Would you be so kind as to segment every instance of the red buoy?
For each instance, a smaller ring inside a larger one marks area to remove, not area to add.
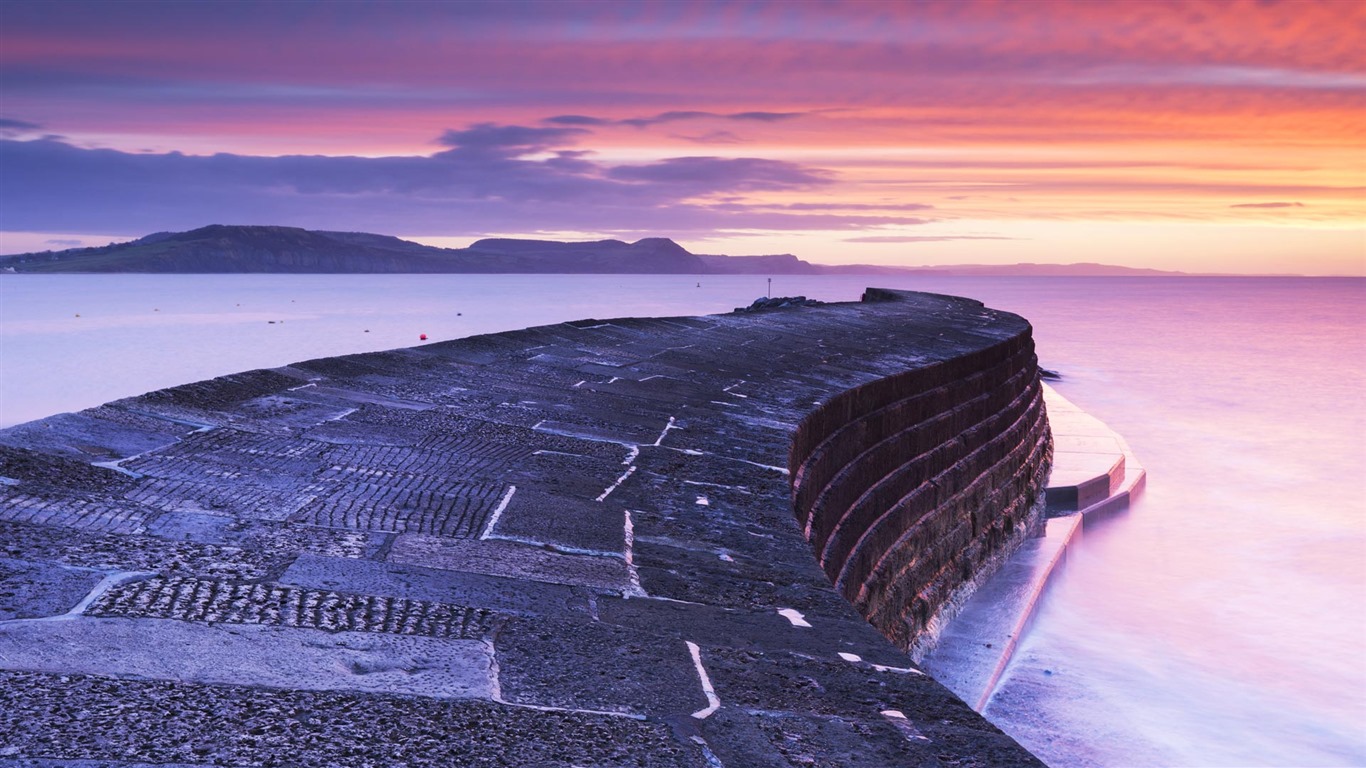
[[[419,335],[420,340],[427,340],[427,334],[424,333]]]

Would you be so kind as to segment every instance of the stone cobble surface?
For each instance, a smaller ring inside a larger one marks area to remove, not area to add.
[[[843,392],[1029,334],[1027,322],[968,300],[883,292],[877,302],[788,307],[701,318],[591,320],[232,374],[0,431],[0,767],[475,766],[530,768],[892,768],[896,766],[1040,766],[1038,761],[918,669],[833,589],[794,513],[789,457],[798,424]]]

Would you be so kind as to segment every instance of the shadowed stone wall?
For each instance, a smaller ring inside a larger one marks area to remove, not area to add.
[[[916,656],[933,644],[937,628],[963,599],[1038,524],[1052,450],[1030,329],[1026,327],[1013,337],[966,355],[857,386],[830,399],[802,421],[794,437],[790,463],[796,513],[821,565],[839,592],[887,637]],[[864,302],[902,300],[896,292],[869,289]]]

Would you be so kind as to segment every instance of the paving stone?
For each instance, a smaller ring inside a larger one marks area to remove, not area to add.
[[[306,554],[300,556],[279,579],[280,583],[305,587],[433,601],[488,609],[502,613],[553,616],[578,613],[587,615],[589,608],[588,591],[568,586],[472,573],[463,573],[416,565],[397,564],[318,556]]]
[[[266,583],[238,583],[173,576],[157,577],[121,584],[106,591],[86,610],[86,615],[131,618],[153,618],[214,623],[240,623],[320,629],[332,632],[347,631],[471,639],[480,639],[494,628],[498,615],[485,609],[403,598],[305,589]]]
[[[870,663],[899,668],[914,667],[908,656],[891,646],[865,622],[807,614],[788,614],[811,627],[799,626],[778,611],[739,610],[677,601],[634,598],[627,599],[603,596],[595,600],[596,614],[602,622],[696,643],[706,647],[758,651],[788,651],[808,657],[836,660],[839,653],[852,653]]]
[[[28,561],[48,561],[78,567],[106,570],[163,572],[248,580],[263,578],[271,572],[283,569],[289,559],[278,553],[193,542],[173,541],[151,536],[132,536],[88,533],[52,527],[0,521],[0,554]]]
[[[631,590],[631,577],[625,558],[552,551],[543,546],[494,539],[470,541],[411,534],[397,536],[387,557],[391,563],[421,565],[434,568],[549,583],[594,587],[619,593]]]
[[[722,765],[752,768],[794,768],[812,766],[823,768],[886,768],[891,765],[919,768],[936,768],[960,765],[954,762],[941,762],[925,747],[913,744],[900,734],[885,719],[852,721],[842,719],[778,713],[750,712],[724,707],[700,725],[706,741]]]
[[[34,563],[0,558],[0,621],[56,616],[67,612],[77,605],[104,577],[101,573],[41,563]]]
[[[0,433],[0,443],[34,449],[83,461],[106,461],[130,456],[171,443],[189,431],[185,426],[122,412],[117,409],[106,406],[77,413],[64,413],[11,428]]]
[[[63,621],[21,621],[0,623],[0,670],[84,674],[208,683],[228,683],[289,689],[383,692],[444,698],[492,697],[495,686],[490,646],[483,641],[365,632],[335,632],[249,624],[212,625],[171,620],[104,618],[82,618]]]
[[[505,490],[501,484],[452,481],[397,473],[373,473],[365,475],[371,482],[322,481],[312,487],[312,492],[297,508],[289,509],[289,520],[330,527],[375,531],[427,533],[444,536],[472,538],[481,534]]]
[[[625,511],[617,504],[607,504],[559,493],[548,493],[537,487],[524,485],[517,487],[492,529],[491,535],[547,544],[571,550],[585,550],[624,555],[624,525]]]
[[[197,685],[166,681],[118,679],[79,674],[0,673],[0,758],[17,753],[38,758],[104,760],[134,763],[233,766],[338,766],[342,768],[385,768],[398,765],[428,768],[703,768],[707,765],[697,745],[675,739],[667,725],[624,717],[575,712],[547,711],[480,701],[355,694],[335,691],[277,690],[227,685]]]
[[[511,702],[546,704],[561,707],[657,716],[692,713],[709,705],[685,642],[625,628],[582,621],[514,619],[501,629],[495,642],[503,698]]]

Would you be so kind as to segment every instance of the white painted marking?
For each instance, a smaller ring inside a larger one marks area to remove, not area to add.
[[[481,536],[481,540],[501,541],[525,544],[557,554],[578,555],[584,556],[623,559],[623,553],[616,552],[588,549],[557,544],[527,537],[492,533],[486,536]]]
[[[732,459],[734,460],[754,466],[775,471],[787,476],[789,472],[788,468],[774,466],[746,460],[742,459]]]
[[[633,445],[629,447],[628,457],[621,463],[624,465],[632,465],[634,461],[639,455],[640,451],[638,446]]]
[[[741,486],[690,480],[684,480],[683,484],[690,485],[719,488],[742,491],[748,493],[748,488],[745,486]]]
[[[787,619],[794,627],[805,628],[812,628],[811,624],[805,620],[803,614],[795,609],[788,608],[778,609],[777,613]]]
[[[96,600],[110,589],[122,583],[144,579],[156,576],[158,572],[142,571],[122,571],[106,574],[85,597],[66,613],[50,616],[20,619],[0,620],[1,625],[24,625],[60,621],[68,621],[80,619],[84,613]],[[88,571],[83,568],[69,568],[74,571]]]
[[[572,386],[576,388],[580,387],[587,382],[585,381],[587,380],[581,380]]]
[[[627,590],[626,597],[649,597],[641,585],[638,571],[634,562],[634,533],[633,520],[629,510],[624,511],[624,556],[628,570],[629,589]]]
[[[888,709],[890,710],[883,710],[881,713],[908,741],[924,741],[926,742],[931,741],[919,731],[901,711]]]
[[[875,671],[902,674],[925,675],[919,670],[912,668],[891,667],[873,663],[868,663]],[[862,663],[863,659],[859,656],[855,654],[844,652],[837,652],[842,659],[852,663]]]
[[[657,447],[661,445],[662,441],[670,430],[675,428],[675,416],[670,416],[667,423],[653,445]]]
[[[708,707],[692,713],[692,717],[699,719],[705,719],[719,709],[721,703],[715,692],[706,670],[702,663],[700,655],[700,648],[694,643],[690,641],[685,641],[702,685],[702,688],[708,702]]]
[[[606,383],[609,384],[617,382],[615,381],[621,380],[621,377],[614,376],[609,379],[610,380]]]
[[[288,388],[287,391],[298,391],[306,388],[317,387],[316,383],[314,381],[310,381],[310,382],[299,386]]]
[[[106,576],[94,587],[90,593],[75,606],[67,612],[67,616],[80,616],[93,602],[110,589],[121,584],[153,577],[157,575],[157,572],[140,571],[126,571],[113,573]]]
[[[919,670],[908,668],[892,667],[876,664],[871,664],[874,670],[880,672],[889,672],[901,674],[906,674],[923,675],[924,673]]]
[[[709,402],[716,405],[735,408],[735,407],[739,407],[738,404],[720,401],[713,400]]]
[[[602,492],[594,501],[601,502],[626,480],[638,468],[634,466],[629,466],[625,472],[611,485]]]
[[[700,495],[696,497],[696,504],[700,506],[709,506],[709,499],[704,495]]]
[[[485,539],[489,538],[493,530],[495,525],[503,512],[507,507],[516,490],[516,485],[509,485],[498,505],[493,512],[480,538]]]
[[[327,422],[337,421],[343,419],[353,413],[357,412],[359,408],[350,408],[335,416],[326,419]]]
[[[643,382],[659,378],[665,378],[663,375],[658,374],[652,375],[638,380],[643,383]]]
[[[112,470],[136,479],[143,477],[143,474],[121,467],[119,463],[136,457],[135,455],[121,459],[108,461],[92,462],[92,465]]]

